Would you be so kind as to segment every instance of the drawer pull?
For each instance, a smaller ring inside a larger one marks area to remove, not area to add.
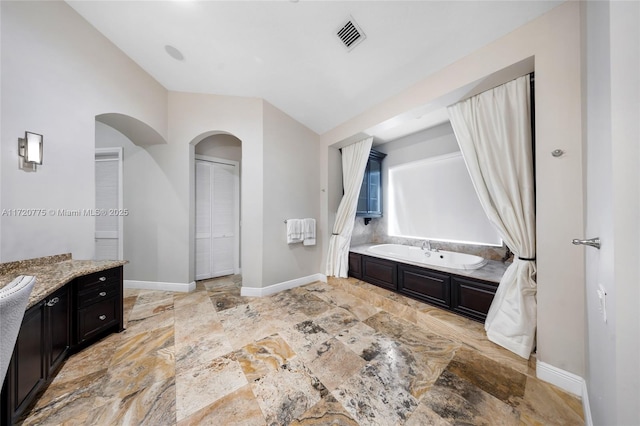
[[[100,315],[98,318],[103,321],[107,318],[106,315]]]
[[[107,278],[103,276],[99,278],[99,281],[103,282],[106,281]]]
[[[107,295],[107,293],[103,291],[99,293],[99,296],[103,297]]]
[[[59,298],[57,297],[55,297],[47,302],[46,304],[48,307],[52,307],[53,306],[59,302]]]

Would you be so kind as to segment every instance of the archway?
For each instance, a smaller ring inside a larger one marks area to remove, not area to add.
[[[240,221],[241,203],[240,205],[242,144],[240,139],[226,132],[213,132],[201,135],[191,143],[194,147],[192,192],[194,197],[193,210],[193,268],[195,280],[200,280],[241,273],[240,257],[241,249]]]

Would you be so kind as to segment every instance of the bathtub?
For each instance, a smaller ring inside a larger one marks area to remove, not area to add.
[[[455,269],[471,270],[478,269],[487,264],[487,260],[479,256],[442,250],[438,251],[428,251],[418,247],[396,244],[380,244],[367,248],[367,252],[396,259],[419,263],[428,266],[437,266]]]

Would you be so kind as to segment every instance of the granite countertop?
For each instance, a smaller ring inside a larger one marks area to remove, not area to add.
[[[4,287],[19,275],[30,275],[36,277],[36,282],[29,299],[27,309],[35,305],[49,295],[75,278],[92,273],[101,271],[124,265],[128,261],[118,260],[75,260],[71,258],[71,254],[58,255],[0,264],[0,288]]]
[[[460,276],[463,276],[492,282],[499,283],[506,270],[510,263],[506,264],[500,261],[488,260],[486,265],[478,269],[471,270],[455,269],[432,265],[427,265],[422,263],[403,260],[401,261],[395,258],[374,253],[368,252],[368,248],[379,244],[361,244],[363,245],[352,246],[349,251],[368,256],[400,262],[416,266],[444,272]]]

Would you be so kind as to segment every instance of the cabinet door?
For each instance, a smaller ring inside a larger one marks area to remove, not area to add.
[[[47,375],[50,376],[65,358],[70,346],[70,285],[66,285],[48,298],[45,304],[47,336],[48,338]]]
[[[372,284],[391,290],[396,291],[397,289],[397,267],[395,262],[366,256],[363,256],[363,280]]]
[[[369,163],[367,165],[361,186],[357,206],[357,214],[364,213],[368,212],[368,198],[369,200],[368,192],[369,184],[368,186],[369,178],[368,180],[369,172]]]
[[[9,416],[14,420],[26,409],[46,381],[45,348],[45,322],[44,301],[26,311],[16,342],[12,358],[7,375],[7,392]]]
[[[480,321],[484,321],[496,292],[498,286],[495,284],[457,277],[452,277],[452,307],[454,311],[466,316]]]
[[[368,168],[368,203],[367,210],[370,214],[378,216],[382,214],[381,189],[381,160],[376,158],[369,161]]]
[[[399,269],[398,287],[400,292],[409,296],[414,297],[438,306],[449,309],[451,305],[451,280],[449,275],[437,273],[432,271],[417,267],[413,267],[400,264]]]
[[[358,199],[356,216],[368,218],[382,217],[382,159],[387,155],[376,151],[371,150],[365,171]]]

